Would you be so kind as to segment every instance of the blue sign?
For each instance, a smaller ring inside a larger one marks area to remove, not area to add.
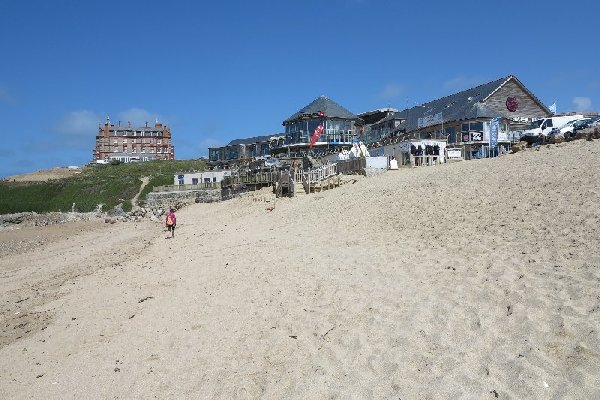
[[[443,123],[443,117],[442,112],[440,112],[433,115],[427,115],[421,118],[418,118],[417,124],[418,128],[429,127],[427,126],[437,125]]]
[[[496,117],[498,118],[493,118],[490,122],[490,137],[489,144],[490,148],[496,148],[498,144],[499,125],[500,119],[500,118]]]

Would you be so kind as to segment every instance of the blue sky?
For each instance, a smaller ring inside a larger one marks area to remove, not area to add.
[[[325,95],[356,113],[389,106],[402,109],[514,73],[547,106],[557,101],[558,112],[600,110],[599,35],[600,2],[594,1],[396,1],[373,0],[269,1],[20,1],[0,0],[0,177],[56,166],[81,165],[90,161],[98,126],[109,114],[112,121],[130,121],[138,126],[157,118],[171,127],[177,159],[205,157],[209,146],[221,146],[233,139],[282,132],[281,122],[320,95]]]

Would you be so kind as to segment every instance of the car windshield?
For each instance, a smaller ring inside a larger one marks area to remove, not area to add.
[[[582,120],[577,120],[574,124],[574,126],[581,126],[585,124],[589,121],[591,120],[589,119],[580,119]]]
[[[534,129],[540,127],[544,120],[538,120],[536,121],[532,121],[529,127],[529,129]]]

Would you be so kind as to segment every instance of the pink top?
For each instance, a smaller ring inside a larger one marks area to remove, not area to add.
[[[166,223],[167,225],[171,225],[175,226],[176,224],[176,216],[174,212],[168,212],[166,216]],[[169,224],[169,217],[171,220],[171,224]]]

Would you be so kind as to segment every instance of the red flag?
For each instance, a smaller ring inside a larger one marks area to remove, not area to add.
[[[321,123],[315,130],[312,136],[311,142],[309,148],[312,148],[316,142],[319,137],[322,133],[324,129],[323,125]]]

